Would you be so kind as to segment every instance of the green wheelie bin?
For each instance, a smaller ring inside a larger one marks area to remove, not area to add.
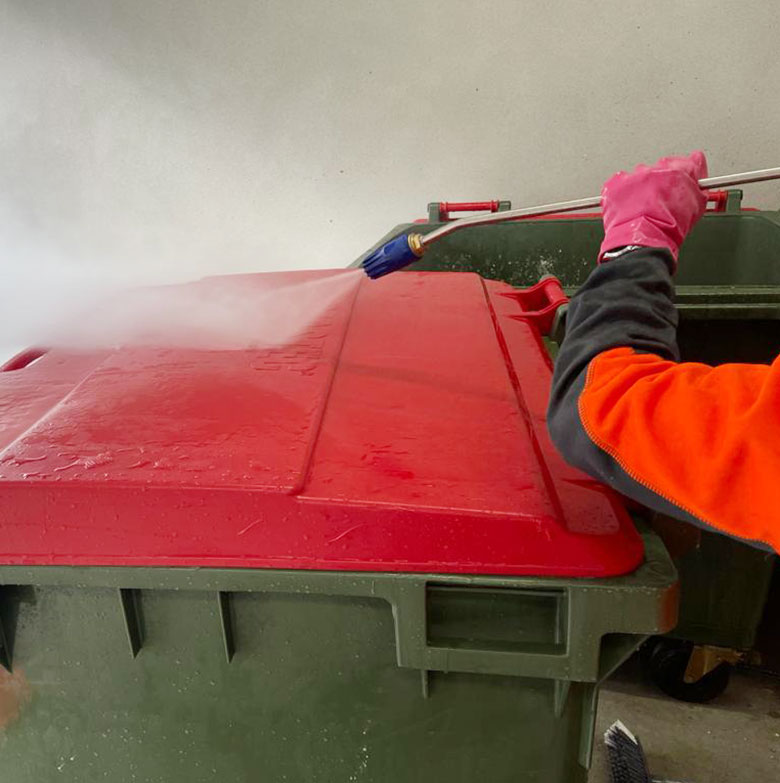
[[[265,300],[272,288],[304,319],[283,341],[220,347],[134,345],[112,349],[28,351],[0,367],[0,779],[15,783],[173,781],[451,783],[585,783],[590,758],[598,685],[650,635],[667,632],[676,622],[678,588],[675,568],[655,533],[637,529],[616,496],[566,465],[555,452],[543,422],[552,367],[541,334],[550,326],[533,302],[564,299],[552,282],[527,293],[469,274],[408,273],[374,283],[361,275],[343,271],[219,277],[193,284],[201,301]],[[336,296],[312,318],[296,294],[321,285]]]

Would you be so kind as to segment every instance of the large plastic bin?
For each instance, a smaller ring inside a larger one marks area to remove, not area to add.
[[[740,191],[730,191],[728,202],[736,211],[708,212],[693,230],[682,247],[677,278],[677,302],[681,315],[678,337],[683,359],[716,364],[729,361],[766,362],[773,360],[780,348],[780,211],[739,211]],[[412,269],[473,271],[488,278],[506,281],[516,286],[529,286],[545,275],[555,275],[572,294],[591,272],[603,234],[599,215],[529,219],[456,231],[433,245]],[[730,539],[703,532],[701,546],[677,560],[682,586],[680,622],[674,634],[683,640],[746,651],[753,646],[777,558]],[[434,221],[400,224],[373,247],[378,247],[393,236],[412,231],[428,232],[436,227],[437,203],[428,210]]]
[[[598,683],[648,635],[668,630],[676,620],[676,571],[654,533],[639,535],[616,497],[561,462],[543,426],[551,368],[534,317],[525,315],[545,291],[524,295],[473,275],[408,274],[373,283],[361,278],[305,332],[283,347],[246,350],[136,349],[22,357],[0,376],[0,486],[2,663],[0,674],[0,763],[3,781],[129,781],[469,781],[574,783],[586,781]],[[204,280],[202,295],[294,283],[310,274]]]

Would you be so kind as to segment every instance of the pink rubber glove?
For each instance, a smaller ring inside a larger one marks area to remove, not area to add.
[[[697,151],[686,157],[663,157],[654,166],[638,165],[632,173],[620,171],[606,182],[601,193],[602,215],[605,233],[599,254],[600,262],[604,253],[625,246],[640,246],[669,249],[676,264],[680,245],[705,210],[706,196],[698,186],[697,180],[707,177],[707,162],[703,152]]]

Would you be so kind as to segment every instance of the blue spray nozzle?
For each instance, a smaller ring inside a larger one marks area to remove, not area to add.
[[[423,250],[420,234],[400,235],[373,252],[362,262],[362,266],[368,277],[375,279],[407,266],[421,257]]]

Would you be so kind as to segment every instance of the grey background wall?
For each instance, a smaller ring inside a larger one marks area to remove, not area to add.
[[[170,279],[235,270],[344,266],[396,222],[423,215],[428,200],[509,197],[517,205],[591,195],[614,169],[669,153],[705,148],[714,174],[779,164],[777,130],[780,119],[779,13],[774,3],[701,0],[566,2],[421,0],[320,2],[283,0],[0,0],[0,259],[8,281],[11,268],[33,269],[40,288],[64,266],[87,276],[119,268],[144,278]],[[780,189],[769,185],[750,189],[750,202],[780,208]]]

